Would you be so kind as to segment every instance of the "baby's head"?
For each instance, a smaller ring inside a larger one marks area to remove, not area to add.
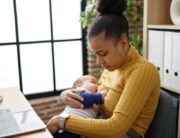
[[[98,82],[96,78],[90,75],[86,75],[84,76],[83,76],[79,78],[74,82],[73,87],[73,88],[82,87],[86,89],[91,92],[96,92],[97,90],[97,86],[98,88],[97,83]]]

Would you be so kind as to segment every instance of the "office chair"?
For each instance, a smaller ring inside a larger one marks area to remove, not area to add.
[[[145,138],[165,138],[166,133],[165,132],[165,131],[169,131],[165,128],[169,128],[168,124],[169,125],[170,125],[172,124],[168,122],[170,121],[168,120],[172,119],[172,115],[173,103],[173,99],[170,94],[169,94],[163,90],[161,88],[160,92],[160,96],[158,106],[153,120],[145,136]],[[173,126],[170,126],[171,127]]]

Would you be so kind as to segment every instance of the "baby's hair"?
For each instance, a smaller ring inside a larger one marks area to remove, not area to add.
[[[81,77],[77,79],[76,78],[75,82],[74,82],[72,87],[75,88],[82,86],[84,78],[83,80],[83,77]]]
[[[93,37],[98,35],[103,32],[105,33],[105,37],[108,38],[114,37],[118,39],[119,39],[122,34],[125,32],[128,38],[128,33],[129,29],[128,22],[126,18],[123,14],[127,7],[127,1],[125,0],[99,0],[98,4],[97,5],[97,10],[99,13],[99,15],[97,16],[92,24],[90,29],[88,33],[88,37],[89,39]]]

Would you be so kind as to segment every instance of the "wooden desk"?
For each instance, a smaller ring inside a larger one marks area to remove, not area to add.
[[[8,108],[16,106],[31,106],[28,102],[24,96],[18,88],[14,88],[14,87],[12,88],[8,88],[0,89],[0,95],[4,96],[3,97],[3,100],[1,104],[0,105],[0,109],[4,108]],[[53,138],[49,131],[46,128],[45,130],[41,130],[39,131],[26,134],[20,135],[12,138],[42,138],[40,137],[45,138]]]

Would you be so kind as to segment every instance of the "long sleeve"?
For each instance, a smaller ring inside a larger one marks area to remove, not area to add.
[[[81,102],[84,106],[84,108],[89,108],[93,106],[93,104],[102,104],[103,100],[102,98],[102,94],[100,93],[85,92],[83,92],[79,94],[81,95],[79,96],[83,97],[84,100]]]
[[[120,138],[124,136],[124,135],[130,128],[133,129],[140,134],[143,135],[146,131],[150,124],[152,120],[157,106],[159,95],[160,84],[159,75],[157,70],[154,65],[151,64],[143,60],[130,62],[124,66],[122,70],[113,72],[108,72],[103,76],[105,80],[102,80],[102,84],[110,89],[110,91],[107,95],[104,103],[105,109],[113,115],[107,119],[89,119],[74,117],[73,116],[69,118],[66,124],[66,130],[82,135],[93,138]]]

